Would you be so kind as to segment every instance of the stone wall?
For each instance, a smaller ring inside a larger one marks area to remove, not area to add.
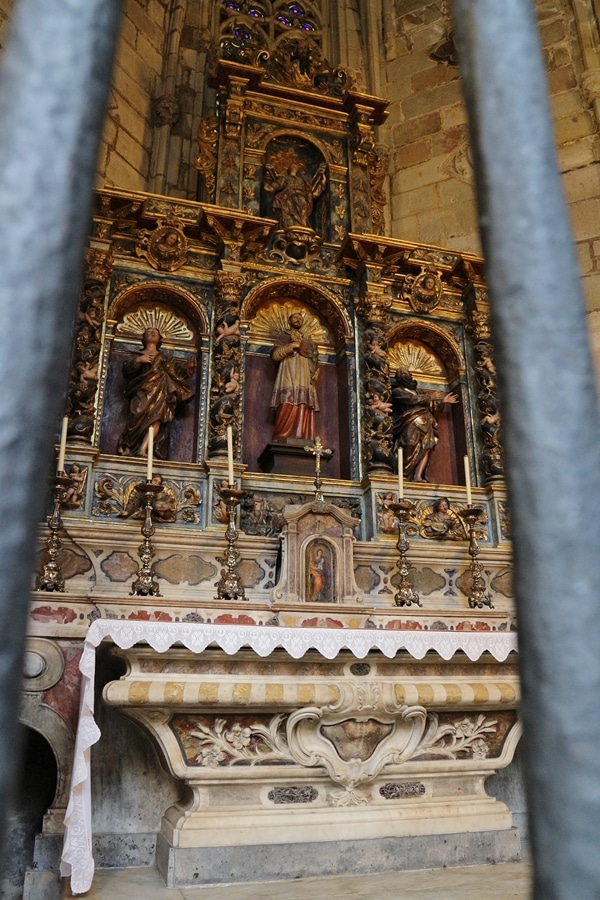
[[[385,95],[390,98],[390,116],[379,137],[390,145],[391,209],[392,235],[398,238],[441,245],[463,251],[481,253],[477,225],[471,156],[467,139],[466,116],[461,94],[459,71],[452,51],[450,22],[438,2],[409,1],[386,6],[384,14],[385,76]],[[536,3],[557,140],[557,158],[569,207],[590,318],[590,330],[596,358],[600,360],[600,195],[598,117],[600,112],[599,45],[598,26],[591,0],[540,0]]]
[[[106,122],[98,162],[98,184],[102,186],[126,188],[130,190],[148,190],[152,145],[152,99],[155,95],[156,85],[162,71],[168,20],[169,0],[125,0],[120,38],[118,45],[112,88],[109,96]]]
[[[172,90],[178,105],[178,117],[169,130],[163,167],[164,173],[162,184],[155,185],[154,190],[173,196],[196,199],[198,174],[194,164],[198,153],[197,132],[200,119],[207,114],[214,114],[214,93],[206,83],[205,72],[208,52],[214,25],[213,18],[217,18],[217,3],[188,3],[181,14],[181,22],[172,21],[170,57],[167,61],[164,81],[165,89]],[[158,161],[159,175],[162,161]]]

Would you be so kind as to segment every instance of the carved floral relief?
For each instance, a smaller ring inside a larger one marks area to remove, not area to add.
[[[363,790],[388,765],[398,765],[416,759],[481,760],[500,756],[503,744],[515,720],[513,714],[502,713],[497,716],[489,716],[483,713],[439,714],[418,706],[408,706],[396,703],[390,684],[371,683],[366,684],[346,683],[340,687],[340,702],[329,706],[301,708],[290,714],[280,713],[274,716],[239,716],[219,717],[191,714],[174,715],[170,720],[170,727],[177,739],[187,766],[214,769],[223,767],[292,764],[310,768],[320,765],[338,788],[330,792],[328,799],[333,806],[362,805],[369,802],[369,794]]]

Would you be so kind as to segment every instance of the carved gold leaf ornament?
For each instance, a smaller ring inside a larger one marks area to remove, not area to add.
[[[185,321],[170,310],[158,307],[138,309],[132,313],[126,314],[122,321],[117,326],[116,333],[119,337],[141,339],[141,337],[148,328],[154,328],[159,330],[164,343],[188,345],[194,343],[194,335]]]
[[[299,313],[303,320],[301,331],[304,337],[308,337],[317,345],[326,345],[330,343],[328,334],[315,315],[296,301],[289,300],[282,303],[272,303],[260,309],[250,324],[249,331],[250,339],[259,342],[271,342],[282,332],[287,330],[289,326],[288,318],[294,313]]]
[[[145,258],[152,267],[159,270],[172,272],[181,267],[187,261],[188,242],[184,232],[185,223],[175,215],[171,214],[158,220],[155,230],[144,229],[138,230],[138,237],[135,247],[136,256]]]
[[[388,358],[391,372],[395,372],[398,369],[408,370],[415,378],[421,376],[432,380],[445,381],[443,368],[435,354],[420,343],[407,341],[393,346],[388,350]]]

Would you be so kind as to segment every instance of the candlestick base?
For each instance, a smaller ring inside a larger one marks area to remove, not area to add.
[[[228,515],[228,523],[225,535],[227,540],[227,548],[224,556],[216,558],[227,568],[222,571],[220,580],[217,584],[217,600],[242,601],[247,600],[243,586],[237,568],[239,560],[239,554],[234,545],[239,535],[235,525],[235,510],[246,492],[231,486],[220,489],[221,495],[225,503]]]
[[[471,558],[470,569],[472,580],[468,596],[468,603],[470,608],[482,608],[486,605],[489,609],[494,609],[490,593],[486,591],[486,584],[483,575],[483,567],[477,558],[480,552],[475,533],[475,527],[484,515],[484,508],[469,506],[465,509],[459,510],[458,514],[466,521],[469,535],[469,543],[468,552]]]
[[[50,533],[46,543],[48,558],[37,580],[36,589],[51,592],[55,591],[64,592],[65,584],[57,559],[61,546],[59,534],[63,528],[61,513],[62,504],[66,496],[67,490],[71,483],[71,478],[62,471],[54,475],[53,498],[53,510],[47,521]]]
[[[135,490],[145,497],[145,515],[143,524],[141,529],[144,540],[138,551],[142,564],[132,585],[130,596],[160,596],[160,591],[158,583],[155,579],[151,561],[156,553],[150,539],[155,531],[152,517],[154,496],[162,490],[162,485],[153,484],[150,480],[135,485]]]
[[[398,537],[397,548],[399,552],[399,569],[400,579],[399,586],[394,598],[395,605],[400,607],[413,605],[422,606],[418,593],[408,578],[411,567],[407,559],[407,552],[410,546],[407,538],[408,534],[418,534],[418,529],[415,523],[410,521],[410,515],[414,512],[415,504],[411,501],[403,499],[398,502],[389,504],[389,508],[394,512],[398,526]]]

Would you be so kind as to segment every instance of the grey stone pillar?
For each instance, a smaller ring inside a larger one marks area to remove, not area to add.
[[[11,787],[17,779],[19,755],[17,724],[22,675],[22,661],[36,528],[42,518],[52,457],[52,445],[63,409],[72,330],[79,290],[94,173],[120,10],[119,0],[21,0],[16,5],[0,79],[0,323],[0,590],[0,853]]]
[[[566,209],[557,168],[545,76],[533,4],[527,0],[454,0],[455,25],[475,162],[477,190],[502,409],[503,439],[514,545],[515,589],[518,611],[526,776],[535,869],[535,898],[585,900],[600,896],[600,521],[600,431],[593,370],[588,345],[584,307]]]

